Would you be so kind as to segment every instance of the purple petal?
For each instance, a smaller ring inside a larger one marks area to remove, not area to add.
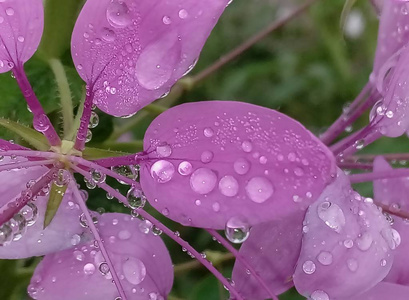
[[[409,189],[409,182],[408,178],[398,178],[394,179],[374,180],[374,199],[378,202],[389,206],[392,211],[397,211],[401,210],[405,211],[409,211],[409,203],[404,195],[408,195]],[[395,262],[392,266],[392,268],[385,280],[386,281],[400,284],[409,285],[409,259],[408,255],[409,251],[409,225],[407,221],[398,217],[394,217],[394,222],[392,227],[400,233],[401,239],[401,243],[395,252]],[[374,162],[374,172],[392,171],[393,169],[383,157],[377,156]]]
[[[68,190],[58,211],[52,223],[43,231],[44,217],[47,205],[48,196],[38,196],[35,201],[26,206],[21,210],[18,218],[14,217],[11,221],[15,231],[10,237],[14,237],[15,240],[0,247],[0,258],[5,259],[13,259],[44,255],[50,253],[71,247],[73,243],[78,243],[83,230],[79,222],[79,217],[81,213],[76,205],[72,202],[72,193]],[[37,179],[49,170],[45,167],[32,167],[28,169],[16,169],[9,171],[0,172],[0,193],[2,196],[0,205],[4,205],[21,193],[31,181]],[[16,159],[12,160],[7,157],[3,159],[0,165],[13,162],[25,161],[21,159]],[[21,227],[21,230],[17,230],[16,224]],[[17,224],[13,219],[19,220]]]
[[[186,0],[175,0],[171,1],[159,0],[144,1],[140,0],[87,0],[74,29],[72,40],[72,50],[74,62],[81,77],[96,91],[94,101],[101,110],[116,116],[126,116],[134,114],[142,107],[157,99],[168,92],[174,83],[193,67],[207,38],[227,4],[229,0],[210,0],[206,1]]]
[[[257,225],[252,228],[249,237],[243,244],[240,249],[240,255],[245,258],[275,294],[280,294],[289,289],[293,284],[291,280],[300,251],[301,243],[302,223],[304,216],[303,211],[279,220]],[[238,291],[247,299],[258,300],[263,300],[270,297],[256,280],[253,275],[249,274],[245,266],[236,260],[233,271],[232,278]]]
[[[326,188],[318,200],[308,210],[304,221],[305,227],[300,257],[298,261],[294,276],[294,282],[297,289],[300,293],[313,299],[337,299],[347,298],[370,289],[383,279],[388,273],[392,265],[393,259],[392,249],[396,248],[399,243],[399,239],[377,207],[373,203],[364,199],[352,189],[346,175],[340,170],[337,180]]]
[[[407,300],[409,293],[409,287],[401,285],[391,283],[381,282],[373,288],[366,292],[357,296],[348,298],[341,300],[384,300],[388,299],[399,300]]]
[[[13,68],[14,65],[21,65],[31,58],[35,52],[40,42],[43,30],[44,20],[42,0],[16,0],[14,1],[2,1],[0,4],[0,40],[2,45],[0,48],[0,73],[6,72]]]
[[[100,232],[105,241],[105,246],[110,254],[112,260],[128,299],[165,299],[171,289],[173,281],[173,267],[167,250],[161,238],[150,234],[143,233],[144,221],[122,214],[114,213],[101,216],[99,223]],[[91,243],[46,256],[36,269],[28,290],[32,299],[49,300],[90,300],[101,299],[114,300],[118,295],[116,288],[112,281],[112,277],[100,251]]]
[[[167,111],[154,120],[146,132],[144,148],[150,158],[141,162],[141,185],[148,199],[153,206],[168,217],[185,225],[217,229],[222,229],[229,220],[237,218],[251,225],[273,220],[289,215],[296,211],[305,210],[311,202],[319,196],[326,185],[334,179],[330,176],[335,174],[335,167],[333,155],[322,143],[299,123],[276,111],[241,102],[212,101],[183,104]]]

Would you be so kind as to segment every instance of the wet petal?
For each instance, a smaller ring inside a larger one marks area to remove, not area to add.
[[[0,53],[0,73],[8,71],[15,65],[25,63],[35,52],[40,42],[43,30],[44,20],[42,0],[16,0],[14,1],[1,1],[0,6],[0,38],[1,42]]]
[[[73,33],[72,44],[73,57],[77,70],[82,78],[95,90],[95,102],[99,108],[108,113],[117,116],[125,116],[134,114],[142,107],[157,99],[168,92],[173,84],[192,68],[196,61],[207,38],[227,4],[229,0],[212,0],[206,1],[186,0],[179,0],[167,1],[163,0],[147,1],[139,0],[135,1],[127,0],[88,0],[85,5],[78,19]]]
[[[391,283],[381,282],[375,286],[375,287],[364,293],[354,297],[343,299],[341,300],[383,300],[387,299],[400,300],[407,300],[409,293],[409,287],[401,285]]]
[[[172,286],[173,280],[173,267],[167,250],[160,237],[145,233],[140,228],[144,227],[143,221],[123,214],[114,213],[102,215],[98,223],[101,234],[122,284],[129,299],[165,299]],[[116,288],[112,281],[112,276],[99,249],[95,247],[93,242],[64,251],[46,256],[37,268],[28,288],[29,294],[33,299],[46,300],[50,299],[71,300],[93,300],[97,299],[106,300],[114,300],[118,295]]]
[[[396,178],[394,179],[374,180],[374,199],[378,202],[389,206],[389,210],[398,212],[400,210],[409,211],[409,202],[407,197],[404,196],[409,194],[409,182],[408,178]],[[385,280],[386,281],[400,284],[409,285],[409,259],[408,255],[409,249],[409,222],[398,217],[392,216],[394,221],[392,227],[399,232],[401,239],[401,243],[395,252],[395,262],[392,266],[392,268]],[[390,171],[393,169],[383,157],[379,156],[374,161],[374,172]]]
[[[389,273],[393,260],[393,254],[392,249],[396,248],[398,244],[397,238],[393,233],[390,225],[376,206],[369,201],[365,201],[360,195],[353,191],[346,175],[340,170],[337,180],[326,188],[318,200],[308,209],[304,222],[307,229],[303,237],[301,252],[294,275],[294,282],[297,289],[300,293],[315,300],[322,299],[337,299],[347,298],[370,289],[383,279]]]
[[[251,230],[249,238],[244,242],[240,249],[240,253],[255,270],[258,274],[275,294],[280,294],[290,288],[293,284],[291,280],[300,251],[301,245],[302,223],[304,217],[304,213],[300,212],[291,216],[279,220],[261,224],[254,226]],[[263,300],[270,297],[269,296],[247,269],[247,268],[236,260],[233,271],[232,278],[238,291],[247,299],[258,300]]]
[[[168,217],[185,225],[218,229],[222,229],[229,220],[236,218],[247,224],[252,225],[276,219],[307,208],[309,204],[317,198],[324,188],[332,179],[335,169],[332,153],[314,136],[299,123],[276,111],[245,103],[222,101],[208,101],[181,105],[165,112],[153,121],[146,134],[144,148],[150,158],[141,162],[141,185],[148,199],[153,206]]]
[[[72,193],[68,190],[59,209],[53,222],[43,231],[44,216],[48,200],[48,196],[38,196],[35,201],[31,202],[20,211],[6,226],[0,227],[1,238],[10,242],[0,247],[0,258],[5,259],[12,259],[39,256],[72,247],[74,243],[78,243],[83,230],[79,222],[80,211],[76,205],[72,201]],[[0,205],[4,205],[17,196],[32,183],[48,171],[47,167],[32,167],[28,169],[17,169],[0,172]],[[13,162],[24,161],[23,159],[11,159],[7,157],[3,159],[0,165]],[[14,230],[12,232],[8,231],[10,227]]]

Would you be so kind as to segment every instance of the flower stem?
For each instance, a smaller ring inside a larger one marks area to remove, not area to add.
[[[409,219],[409,212],[398,210],[392,209],[387,205],[377,202],[373,201],[375,202],[373,203],[379,207],[381,207],[384,212],[386,212],[391,215],[394,215],[401,218],[405,219]]]
[[[48,61],[51,68],[55,76],[55,77],[59,91],[61,103],[62,110],[63,122],[64,138],[67,139],[67,135],[70,131],[73,126],[74,115],[73,114],[73,108],[72,97],[68,80],[65,72],[64,67],[59,59],[52,58]]]
[[[88,128],[89,123],[91,116],[92,111],[93,99],[94,94],[91,86],[87,86],[86,96],[83,107],[83,110],[80,121],[80,125],[78,130],[74,147],[76,150],[83,151],[85,147],[86,139]]]
[[[38,166],[45,166],[51,164],[52,164],[56,161],[53,159],[49,159],[51,160],[27,161],[21,162],[17,162],[5,164],[0,165],[0,172],[5,171],[7,171],[15,169],[28,168]]]
[[[406,169],[402,168],[400,169],[394,169],[389,171],[375,172],[356,174],[349,175],[349,180],[350,178],[351,183],[358,183],[371,181],[376,180],[388,179],[404,177],[409,177],[409,169]]]
[[[104,245],[104,242],[99,234],[98,230],[95,225],[87,207],[79,191],[75,181],[74,177],[71,177],[70,187],[72,190],[74,195],[77,200],[77,204],[79,205],[86,218],[88,226],[94,237],[97,242],[103,256],[109,268],[115,285],[122,300],[126,300],[127,298],[124,290],[122,286],[118,275],[116,271],[108,253]]]

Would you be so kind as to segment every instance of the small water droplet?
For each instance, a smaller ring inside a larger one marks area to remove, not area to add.
[[[88,127],[92,129],[97,127],[99,123],[99,117],[97,113],[93,111],[91,113],[90,121],[88,125]]]
[[[191,174],[193,170],[192,164],[186,161],[184,161],[180,163],[178,167],[178,171],[180,175],[186,176]]]
[[[222,194],[228,197],[232,197],[236,195],[237,195],[239,189],[239,185],[237,180],[232,176],[228,175],[227,175],[220,179],[219,184],[219,189]]]
[[[38,115],[35,115],[33,119],[33,128],[39,132],[44,132],[48,130],[50,125],[50,121],[47,116],[48,115],[42,114]]]
[[[142,261],[138,259],[131,257],[123,263],[122,268],[123,274],[125,277],[131,284],[136,285],[140,284],[145,278],[146,274],[146,268]]]
[[[250,142],[252,141],[247,140],[245,141],[243,141],[242,145],[242,149],[243,151],[248,153],[252,151],[253,147],[252,143]]]
[[[99,266],[99,270],[101,273],[101,274],[105,276],[106,275],[110,272],[110,269],[107,263],[103,262],[105,263],[101,263]]]
[[[204,163],[210,163],[212,160],[214,156],[213,152],[211,151],[204,151],[201,155],[201,161]]]
[[[358,248],[363,251],[367,251],[371,246],[373,241],[373,239],[370,233],[369,232],[365,232],[357,237],[356,242]]]
[[[204,129],[204,136],[208,138],[209,138],[213,137],[214,133],[214,130],[212,128],[208,127]]]
[[[217,176],[212,170],[205,168],[199,168],[191,175],[190,180],[190,185],[193,191],[194,191],[199,194],[207,194],[211,192],[215,187],[217,182]]]
[[[156,152],[159,158],[160,157],[168,157],[172,154],[172,150],[171,146],[166,143],[162,143],[156,147]]]
[[[171,18],[168,16],[164,16],[162,20],[165,25],[170,25],[172,22]]]
[[[274,190],[272,185],[268,179],[263,177],[253,177],[247,184],[245,188],[247,194],[251,200],[257,203],[263,203],[273,195]]]
[[[159,160],[154,163],[151,168],[151,174],[152,178],[156,179],[158,183],[165,183],[171,180],[172,179],[175,172],[175,168],[173,164],[171,162],[164,160]]]
[[[111,42],[115,41],[116,37],[116,35],[114,31],[108,28],[104,27],[101,32],[101,36],[103,40],[107,42]]]
[[[112,0],[108,6],[107,8],[106,15],[107,19],[110,24],[111,25],[116,28],[122,28],[126,27],[131,24],[132,20],[128,7],[124,1],[122,0]]]
[[[90,275],[94,274],[95,270],[95,268],[94,264],[90,263],[86,263],[88,264],[84,265],[83,270],[85,274],[86,275]]]
[[[146,198],[142,190],[133,187],[129,189],[127,193],[127,200],[130,207],[134,209],[138,209],[143,208],[146,202]]]
[[[250,162],[246,159],[244,158],[240,158],[235,161],[233,166],[236,173],[240,175],[244,175],[244,174],[248,173],[249,170],[251,165],[250,166]]]
[[[345,221],[345,216],[341,208],[336,204],[326,201],[319,205],[317,210],[319,218],[323,221],[324,221],[327,226],[333,229],[337,232],[340,233],[345,224],[346,220]]]
[[[330,300],[330,299],[327,293],[321,290],[318,290],[314,291],[311,295],[311,300]]]
[[[179,12],[179,14],[178,14],[181,19],[186,19],[188,17],[188,13],[185,9],[181,9]]]
[[[9,16],[13,16],[15,12],[13,8],[10,7],[6,9],[6,14]]]
[[[317,257],[317,259],[321,264],[326,266],[332,264],[333,258],[332,254],[330,252],[322,251],[322,253],[321,251]]]
[[[315,263],[309,260],[307,261],[305,261],[302,267],[302,268],[304,272],[305,273],[309,275],[314,273],[316,269],[316,267]]]
[[[358,268],[358,263],[356,259],[348,259],[347,262],[348,269],[353,272],[355,272]]]
[[[250,228],[248,224],[248,223],[241,219],[236,217],[229,219],[227,223],[226,224],[225,230],[225,234],[228,240],[233,243],[239,244],[244,242],[249,236],[250,232]]]

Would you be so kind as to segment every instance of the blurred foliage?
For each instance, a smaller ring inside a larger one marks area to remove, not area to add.
[[[176,104],[192,101],[221,100],[245,101],[278,110],[298,120],[315,133],[321,132],[339,116],[343,106],[354,99],[366,82],[370,73],[376,43],[377,19],[368,0],[358,0],[352,11],[361,18],[364,28],[362,33],[354,37],[349,37],[341,31],[339,23],[344,0],[318,1],[313,7],[281,29],[271,34],[230,63],[180,97]],[[46,29],[39,53],[25,65],[28,76],[39,99],[55,124],[60,124],[59,98],[54,76],[46,61],[50,56],[59,57],[64,64],[73,95],[74,103],[78,104],[84,90],[84,84],[78,76],[72,63],[69,48],[70,32],[82,0],[68,1],[48,0]],[[295,8],[302,1],[266,0],[235,0],[227,9],[208,41],[197,65],[191,75],[197,74],[228,52],[281,16]],[[201,267],[176,276],[171,299],[211,300],[226,299],[228,294],[212,275]],[[35,260],[0,261],[0,299],[20,300],[27,299],[25,291]],[[29,125],[32,118],[14,79],[8,74],[0,74],[0,108],[1,116]],[[145,112],[145,116],[139,113],[131,119],[115,119],[99,112],[101,123],[94,131],[94,137],[90,145],[101,145],[115,129],[132,120],[137,120],[124,142],[141,139],[154,116]],[[224,250],[216,243],[202,230],[181,227],[173,222],[165,219],[151,208],[147,207],[148,211],[178,232],[201,252],[207,249]],[[90,191],[89,208],[96,209],[102,207],[107,211],[129,212],[126,208],[112,200],[107,200],[105,192],[97,189]],[[384,139],[365,150],[372,153],[407,151],[409,147],[401,140]],[[190,260],[178,245],[163,237],[168,246],[175,264],[185,263]],[[293,289],[279,297],[283,300],[294,300],[303,299]],[[228,278],[233,265],[230,260],[218,267]],[[359,185],[361,192],[371,196],[371,185]],[[136,144],[123,144],[123,150],[137,152]],[[0,127],[1,138],[16,138]],[[109,178],[108,183],[124,192],[124,187]],[[358,121],[355,129],[367,122],[366,116]]]

